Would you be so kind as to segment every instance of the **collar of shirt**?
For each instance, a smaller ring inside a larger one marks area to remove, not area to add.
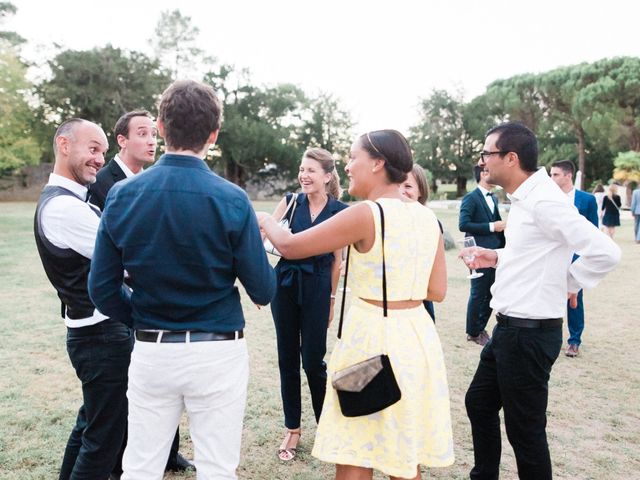
[[[545,168],[539,168],[535,173],[530,176],[511,194],[507,194],[507,196],[512,202],[524,200],[531,192],[535,187],[542,183],[546,181],[549,177]]]
[[[567,191],[567,195],[573,205],[575,202],[575,194],[576,190],[577,189],[573,188],[568,192]]]
[[[86,199],[88,189],[74,181],[63,176],[53,173],[51,173],[49,177],[48,184],[49,185],[59,186],[71,191],[83,200]]]
[[[132,172],[129,168],[122,160],[119,156],[120,155],[116,154],[113,159],[118,165],[126,176],[128,178],[129,178],[136,175],[136,174]]]
[[[476,187],[479,189],[483,196],[488,196],[486,195],[491,193],[491,192],[483,187],[479,185]]]
[[[213,173],[204,160],[195,156],[170,153],[162,155],[155,164],[157,166],[168,166],[190,168],[198,168],[206,170]]]
[[[495,206],[493,198],[490,191],[479,185],[477,187],[483,196],[487,205],[493,214],[495,210]]]

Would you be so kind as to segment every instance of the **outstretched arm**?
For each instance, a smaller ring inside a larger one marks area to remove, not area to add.
[[[364,202],[344,210],[331,218],[311,228],[295,234],[280,228],[277,221],[269,214],[262,212],[257,213],[260,226],[272,243],[285,258],[292,259],[298,259],[336,251],[354,243],[359,251],[368,251],[373,244],[375,237],[373,214],[370,207]]]

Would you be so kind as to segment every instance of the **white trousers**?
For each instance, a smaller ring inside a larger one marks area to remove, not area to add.
[[[156,343],[136,341],[131,358],[127,396],[129,401],[128,426],[128,440],[123,459],[123,480],[162,480],[171,444],[184,408],[188,413],[190,434],[194,445],[194,459],[198,480],[237,479],[236,470],[239,463],[242,428],[248,380],[248,354],[245,339],[186,343]]]

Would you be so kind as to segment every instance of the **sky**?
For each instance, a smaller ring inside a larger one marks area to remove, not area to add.
[[[524,73],[536,73],[562,66],[617,56],[640,56],[637,21],[640,16],[640,2],[629,0],[541,0],[524,2],[517,0],[435,0],[328,0],[311,2],[304,0],[195,0],[139,2],[116,0],[94,2],[69,0],[46,2],[30,0],[12,0],[19,12],[5,24],[5,29],[16,31],[30,42],[24,52],[29,59],[42,60],[55,56],[54,43],[73,49],[87,49],[108,44],[118,47],[152,53],[149,42],[162,11],[178,8],[200,29],[199,46],[222,62],[249,69],[253,83],[260,85],[294,83],[310,94],[328,92],[337,96],[356,122],[356,132],[393,127],[407,134],[410,126],[417,123],[419,102],[435,89],[459,92],[468,100],[482,93],[492,81]]]

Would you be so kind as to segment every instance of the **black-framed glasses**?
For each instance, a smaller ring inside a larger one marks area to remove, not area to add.
[[[478,155],[480,155],[482,162],[486,161],[486,157],[490,157],[490,156],[499,154],[500,155],[504,155],[510,152],[506,151],[492,151],[486,152],[488,151],[483,151]]]

